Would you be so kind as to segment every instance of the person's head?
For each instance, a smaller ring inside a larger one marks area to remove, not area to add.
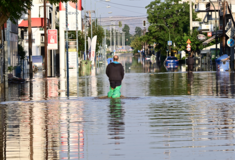
[[[119,58],[116,54],[113,58],[113,61],[118,61],[119,59]]]

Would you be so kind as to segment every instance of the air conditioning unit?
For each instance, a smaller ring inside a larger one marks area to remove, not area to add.
[[[45,1],[43,0],[39,0],[40,3],[43,3]]]
[[[206,11],[206,4],[204,3],[198,3],[196,6],[195,11],[198,12],[202,11]]]
[[[208,32],[211,31],[209,32],[214,31],[214,25],[212,24],[201,24],[201,26],[197,29],[200,31],[204,32]]]

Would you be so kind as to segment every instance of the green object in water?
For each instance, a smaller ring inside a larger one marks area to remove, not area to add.
[[[121,94],[121,90],[120,92],[121,88],[121,86],[117,86],[114,90],[113,93],[112,98],[120,98]]]
[[[110,91],[108,93],[108,97],[111,98],[113,94],[114,88],[113,90],[110,86]]]

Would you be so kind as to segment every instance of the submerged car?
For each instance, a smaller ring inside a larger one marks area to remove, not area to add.
[[[165,61],[165,64],[166,68],[177,68],[179,64],[179,61],[176,57],[172,56],[168,56]]]

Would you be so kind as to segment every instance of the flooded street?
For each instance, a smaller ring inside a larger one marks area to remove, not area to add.
[[[235,88],[234,84],[235,72],[216,72],[214,67],[206,66],[195,66],[195,72],[188,74],[184,63],[173,70],[167,68],[162,64],[143,61],[138,57],[134,57],[130,55],[122,55],[120,60],[125,70],[125,77],[122,84],[121,92],[124,98],[118,99],[109,99],[103,98],[109,90],[109,82],[105,72],[105,66],[101,64],[97,69],[93,69],[90,76],[80,76],[78,82],[76,78],[70,78],[70,99],[66,95],[66,83],[64,79],[53,78],[43,79],[40,72],[34,75],[34,81],[23,84],[10,84],[8,92],[1,93],[0,112],[1,116],[0,127],[0,159],[15,160],[23,159],[36,160],[58,160],[62,159],[109,160],[142,160],[169,159],[174,160],[191,159],[210,160],[230,160],[235,159],[234,151],[235,147],[235,107]]]

